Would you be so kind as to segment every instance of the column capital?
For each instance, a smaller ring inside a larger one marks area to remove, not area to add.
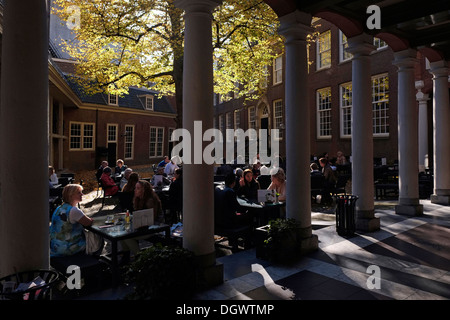
[[[439,60],[441,61],[430,62],[430,67],[429,72],[434,75],[434,78],[448,78],[449,67],[447,61],[443,60]]]
[[[415,65],[418,61],[417,56],[417,51],[413,49],[410,48],[405,50],[399,51],[394,53],[394,58],[393,65],[397,66],[399,70],[397,71],[403,71],[407,69],[413,69]]]
[[[308,34],[312,33],[314,29],[311,26],[312,17],[310,14],[297,10],[293,12],[279,18],[280,22],[280,26],[278,30],[279,34],[284,36],[286,40],[286,43],[296,40],[306,40]]]
[[[416,100],[420,102],[425,102],[429,100],[430,100],[429,95],[430,94],[425,94],[421,91],[420,91],[416,93]]]
[[[366,56],[371,55],[369,54],[377,48],[373,45],[373,37],[365,33],[361,34],[350,38],[348,38],[348,45],[349,45],[345,50],[353,55],[353,58],[356,58],[360,56]]]
[[[175,6],[182,9],[186,11],[186,13],[198,12],[203,13],[208,13],[210,14],[214,9],[216,7],[222,4],[222,0],[175,0],[174,2]]]

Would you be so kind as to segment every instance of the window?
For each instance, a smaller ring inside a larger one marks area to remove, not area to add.
[[[231,112],[227,112],[225,116],[227,117],[225,118],[226,124],[226,129],[233,129],[234,126],[233,121],[233,114]],[[229,142],[231,141],[233,136],[234,136],[234,133],[231,133],[231,136],[225,132],[227,140],[225,141]]]
[[[316,59],[317,63],[317,70],[319,70],[323,68],[328,67],[331,65],[331,31],[329,30],[319,35],[317,39],[317,55]]]
[[[347,138],[351,137],[352,115],[352,83],[351,82],[340,85],[340,103],[341,125],[341,138]]]
[[[372,99],[373,121],[373,136],[389,136],[389,95],[389,82],[388,75],[385,74],[383,75],[372,76]]]
[[[218,118],[219,126],[219,128],[218,128],[221,134],[219,137],[219,141],[221,142],[223,141],[224,129],[224,119],[223,114],[220,114]]]
[[[149,142],[150,140],[149,149],[149,157],[159,157],[163,156],[164,134],[164,128],[162,127],[150,127],[150,137]]]
[[[125,128],[125,150],[124,155],[125,159],[133,159],[134,153],[134,126],[132,125],[126,125]]]
[[[256,130],[256,109],[253,105],[251,108],[250,106],[248,110],[249,114],[249,124],[248,128]],[[253,140],[257,138],[254,133],[256,132],[251,132],[249,135],[249,139],[252,140]]]
[[[108,103],[109,105],[113,105],[117,106],[118,104],[118,95],[116,94],[109,94],[108,97]]]
[[[378,38],[374,37],[373,40],[373,44],[377,49],[378,50],[385,48],[388,46],[386,42]]]
[[[281,130],[281,125],[283,122],[283,104],[282,100],[277,100],[273,102],[274,114],[274,128],[277,129],[278,134],[277,135],[277,139],[280,140],[283,138],[283,133]]]
[[[282,56],[280,56],[274,59],[273,68],[273,83],[274,85],[282,83],[282,75],[283,77],[282,68]]]
[[[350,60],[352,58],[352,54],[345,51],[347,50],[345,50],[348,46],[348,41],[346,36],[340,29],[339,32],[339,61],[342,62]]]
[[[108,124],[107,127],[107,143],[115,143],[117,142],[117,138],[118,126],[117,124]]]
[[[239,110],[235,110],[234,113],[234,127],[235,129],[239,129],[240,127],[240,112]]]
[[[86,150],[94,150],[94,123],[88,123],[70,122],[70,135],[69,139],[70,143],[70,150],[74,151],[77,150],[83,151]]]
[[[154,97],[152,96],[146,96],[145,99],[145,109],[148,110],[153,110],[154,101]]]
[[[318,138],[331,138],[331,88],[324,88],[317,91],[317,95],[318,127]]]

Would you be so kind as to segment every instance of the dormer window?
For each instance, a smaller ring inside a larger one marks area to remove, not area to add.
[[[118,106],[118,94],[108,94],[108,103],[109,105],[113,105]]]
[[[152,96],[145,96],[145,109],[148,110],[152,110],[153,112],[154,106],[154,97]]]

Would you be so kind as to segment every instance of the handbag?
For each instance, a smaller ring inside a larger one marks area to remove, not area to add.
[[[103,249],[104,244],[104,240],[103,237],[95,233],[85,229],[84,231],[85,235],[86,243],[86,254],[90,255],[94,255]]]

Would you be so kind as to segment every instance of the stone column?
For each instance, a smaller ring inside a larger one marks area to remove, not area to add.
[[[349,46],[346,50],[353,54],[352,63],[352,99],[353,103],[352,112],[352,193],[358,197],[356,204],[356,226],[358,230],[365,231],[374,231],[379,229],[380,225],[379,218],[374,217],[374,205],[373,144],[372,85],[370,69],[370,54],[374,49],[372,37],[366,34],[362,34],[348,39]]]
[[[318,249],[318,236],[312,234],[311,217],[311,191],[309,166],[310,162],[310,116],[308,94],[308,84],[307,47],[306,38],[311,31],[311,15],[298,11],[280,17],[281,26],[278,32],[285,37],[286,63],[285,87],[286,123],[286,144],[287,172],[295,173],[295,179],[287,179],[287,185],[286,190],[287,194],[286,213],[287,218],[293,218],[299,222],[303,230],[302,251],[306,252]]]
[[[3,29],[0,116],[0,246],[0,277],[16,272],[49,267],[49,258],[48,149],[48,23],[47,0],[25,0],[23,1],[8,1],[4,3]]]
[[[415,81],[415,86],[418,91],[416,94],[416,99],[418,102],[419,122],[419,135],[418,139],[419,147],[418,155],[419,165],[419,172],[424,172],[426,168],[425,158],[426,160],[428,153],[428,106],[429,94],[424,94],[421,90],[424,85],[424,81]]]
[[[430,63],[430,71],[433,75],[433,104],[434,110],[433,114],[434,128],[433,136],[434,140],[433,156],[434,162],[433,166],[434,170],[434,194],[430,197],[432,203],[450,205],[450,151],[450,109],[449,98],[448,75],[449,68],[447,62],[444,60]]]
[[[418,115],[416,103],[414,79],[414,67],[417,62],[416,55],[416,51],[412,49],[408,49],[394,54],[395,58],[393,64],[398,67],[398,147],[399,169],[399,203],[395,208],[397,214],[416,216],[423,214],[423,207],[419,202],[418,169],[418,158],[410,155],[418,155]]]
[[[183,246],[187,249],[192,250],[205,270],[205,276],[210,284],[216,284],[223,281],[223,271],[220,267],[216,268],[214,240],[214,205],[213,166],[206,164],[203,160],[203,151],[208,142],[202,142],[203,134],[207,129],[213,128],[213,65],[212,32],[212,12],[215,7],[221,4],[221,0],[176,0],[174,5],[185,10],[185,26],[183,86],[183,128],[191,134],[191,159],[184,159],[183,168],[184,183],[183,194]],[[203,181],[203,183],[192,185],[193,181]],[[194,123],[198,124],[194,129]]]

